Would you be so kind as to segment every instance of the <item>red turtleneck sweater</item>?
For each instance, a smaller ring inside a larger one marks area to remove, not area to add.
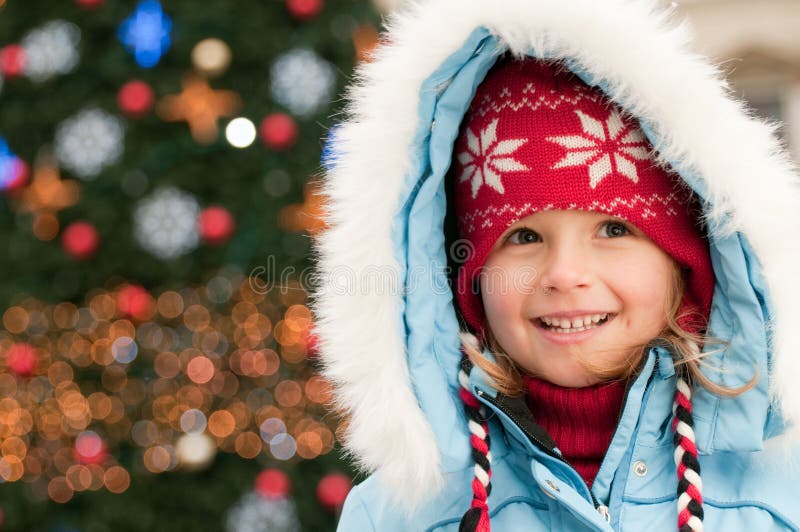
[[[615,431],[625,392],[625,382],[604,383],[584,388],[565,388],[534,377],[523,376],[527,391],[526,400],[536,422],[544,428],[556,443],[566,461],[572,465],[591,488]]]

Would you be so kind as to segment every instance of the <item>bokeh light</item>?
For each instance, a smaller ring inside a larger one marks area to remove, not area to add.
[[[152,294],[153,311],[149,320],[137,321],[120,314],[115,289],[98,289],[87,295],[85,305],[64,302],[50,305],[29,298],[4,311],[0,333],[0,355],[28,341],[35,361],[24,377],[0,365],[0,482],[28,481],[53,502],[68,503],[80,492],[102,489],[121,494],[130,488],[131,476],[128,464],[117,463],[116,453],[122,442],[136,446],[138,467],[152,474],[207,467],[217,452],[234,453],[248,461],[263,455],[281,461],[312,460],[333,450],[337,428],[325,408],[331,397],[330,385],[307,362],[307,336],[313,324],[309,309],[302,294],[257,294],[240,275],[234,285],[231,278],[218,274],[204,285]]]
[[[281,433],[272,438],[269,444],[269,448],[272,455],[279,460],[289,460],[295,455],[296,449],[296,443],[294,438],[290,435],[286,433]]]
[[[226,138],[231,145],[238,148],[244,148],[252,145],[256,138],[256,127],[252,121],[243,117],[239,117],[230,121],[226,128],[225,133]]]

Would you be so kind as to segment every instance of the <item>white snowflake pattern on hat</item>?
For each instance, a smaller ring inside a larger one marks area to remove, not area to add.
[[[505,193],[501,178],[501,173],[515,171],[524,171],[530,169],[510,156],[519,148],[526,143],[528,139],[506,139],[498,142],[496,131],[499,119],[495,119],[481,131],[479,139],[468,127],[466,131],[467,139],[467,151],[458,153],[457,158],[463,169],[459,183],[471,180],[471,190],[472,198],[475,199],[481,186],[486,184],[501,194]]]
[[[590,186],[593,190],[603,179],[615,172],[623,175],[633,182],[638,184],[638,173],[634,160],[649,160],[651,156],[646,139],[640,129],[634,126],[624,123],[618,111],[612,110],[604,122],[588,115],[580,110],[576,110],[582,126],[583,132],[579,135],[553,136],[547,137],[548,141],[559,144],[568,150],[565,156],[550,168],[555,169],[587,165],[590,178]]]

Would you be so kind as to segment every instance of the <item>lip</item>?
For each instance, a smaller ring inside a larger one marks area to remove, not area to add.
[[[590,338],[601,331],[616,318],[616,314],[612,314],[604,324],[598,327],[574,333],[557,333],[548,329],[543,328],[540,324],[539,318],[534,318],[531,322],[537,330],[544,338],[553,343],[561,345],[566,345],[580,343]]]

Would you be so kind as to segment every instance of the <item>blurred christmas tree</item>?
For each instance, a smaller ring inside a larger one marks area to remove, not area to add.
[[[334,124],[335,101],[356,61],[365,60],[376,41],[377,10],[368,0],[184,0],[131,2],[119,0],[0,0],[0,349],[0,530],[51,531],[161,530],[332,530],[350,480],[337,452],[335,419],[326,409],[328,386],[314,371],[313,323],[306,302],[309,238],[320,229],[320,201],[314,186],[324,139]]]

